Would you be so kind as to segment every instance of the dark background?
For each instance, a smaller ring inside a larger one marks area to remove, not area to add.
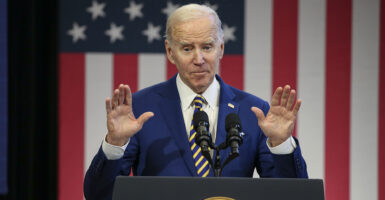
[[[57,80],[57,46],[56,42],[58,37],[57,26],[58,12],[57,1],[51,0],[24,0],[20,1],[8,0],[8,94],[9,100],[8,113],[9,117],[8,124],[8,183],[9,191],[6,196],[0,196],[0,200],[9,199],[57,199],[57,194]]]

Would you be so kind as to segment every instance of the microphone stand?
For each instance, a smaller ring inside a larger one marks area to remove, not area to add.
[[[231,153],[229,154],[222,166],[221,163],[220,151],[227,148],[227,146],[226,142],[224,142],[218,146],[214,145],[216,144],[211,144],[212,148],[216,151],[214,152],[215,156],[215,159],[213,163],[212,160],[211,155],[209,158],[205,158],[210,160],[209,163],[213,168],[215,177],[219,177],[222,175],[222,171],[225,165],[226,165],[232,160],[239,156],[239,153],[231,154]],[[214,162],[214,166],[213,164]]]

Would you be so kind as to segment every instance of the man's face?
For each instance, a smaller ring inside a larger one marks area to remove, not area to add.
[[[219,42],[214,18],[212,17],[205,17],[202,18],[178,24],[173,27],[172,44],[165,41],[167,55],[170,62],[176,65],[182,81],[192,89],[195,93],[203,93],[212,82],[215,76],[216,70],[223,55],[224,49],[224,44]]]

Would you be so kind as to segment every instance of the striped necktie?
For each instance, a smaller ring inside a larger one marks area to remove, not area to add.
[[[207,160],[201,153],[201,149],[197,144],[196,146],[195,140],[196,132],[193,126],[193,122],[192,121],[190,128],[190,134],[189,143],[193,156],[194,161],[197,171],[198,176],[202,177],[206,177],[209,173],[210,166]],[[205,100],[203,96],[199,95],[197,95],[194,99],[194,104],[195,106],[194,113],[198,111],[202,111],[202,105]]]

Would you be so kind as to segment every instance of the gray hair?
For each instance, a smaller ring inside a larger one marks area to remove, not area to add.
[[[223,41],[223,31],[221,25],[221,21],[215,11],[209,7],[205,5],[193,4],[187,4],[177,9],[169,16],[167,20],[165,37],[167,41],[171,44],[172,42],[172,37],[173,27],[177,24],[182,22],[186,22],[192,20],[199,19],[203,17],[209,16],[213,16],[216,22],[216,24],[217,36],[220,43],[224,42]]]

